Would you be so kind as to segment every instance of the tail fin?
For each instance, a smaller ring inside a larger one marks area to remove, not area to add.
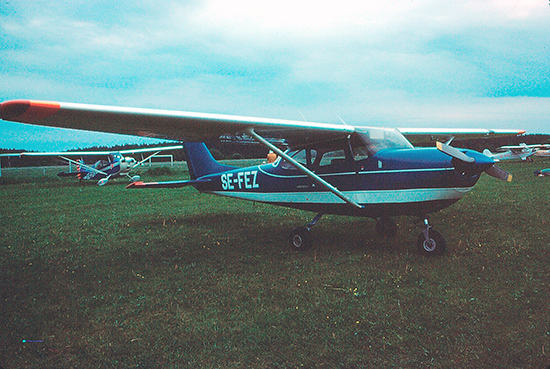
[[[208,175],[235,169],[236,167],[224,165],[221,164],[216,161],[204,143],[186,142],[185,146],[187,153],[189,171],[191,179],[195,180],[196,179]]]

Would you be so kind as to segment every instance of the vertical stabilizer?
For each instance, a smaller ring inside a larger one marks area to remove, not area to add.
[[[196,179],[204,176],[235,169],[236,167],[224,165],[221,164],[216,161],[204,143],[186,142],[185,146],[187,153],[189,171],[191,179],[195,180]]]

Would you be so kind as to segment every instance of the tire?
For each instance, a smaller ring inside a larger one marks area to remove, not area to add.
[[[427,242],[423,233],[420,234],[417,240],[417,245],[418,251],[422,254],[426,256],[431,256],[440,255],[444,253],[446,246],[446,242],[443,236],[438,232],[430,227],[429,232],[429,239]]]
[[[305,227],[301,226],[293,229],[291,233],[291,245],[293,249],[300,252],[304,252],[308,250],[312,246],[311,241],[311,234],[309,230]]]

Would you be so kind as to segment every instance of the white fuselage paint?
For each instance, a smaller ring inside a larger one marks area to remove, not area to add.
[[[348,196],[358,203],[363,205],[368,204],[394,204],[417,203],[429,201],[446,200],[459,200],[474,187],[468,187],[466,188],[432,188],[392,190],[342,191]],[[289,192],[273,193],[229,191],[214,191],[210,193],[218,195],[232,197],[241,199],[269,203],[282,203],[297,204],[301,203],[328,204],[340,204],[345,203],[333,194],[327,191],[319,192]]]

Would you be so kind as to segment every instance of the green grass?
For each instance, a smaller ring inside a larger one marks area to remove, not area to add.
[[[535,178],[532,171],[550,166],[549,160],[531,164],[503,163],[499,165],[514,174],[514,183],[504,183],[487,176],[461,202],[431,216],[431,223],[447,238],[447,254],[429,259],[417,254],[413,246],[421,228],[414,218],[398,217],[399,230],[396,238],[377,238],[373,220],[326,215],[313,230],[315,247],[303,254],[290,250],[288,236],[293,227],[307,223],[315,214],[201,194],[191,188],[126,191],[124,178],[103,187],[48,175],[35,179],[0,178],[0,365],[6,368],[29,367],[59,368],[63,367],[292,368],[386,368],[390,367],[477,368],[543,368],[550,364],[550,263],[549,200],[550,178]],[[156,178],[143,171],[143,180],[171,180],[188,176],[181,169],[173,169]],[[34,344],[22,340],[43,340]]]

